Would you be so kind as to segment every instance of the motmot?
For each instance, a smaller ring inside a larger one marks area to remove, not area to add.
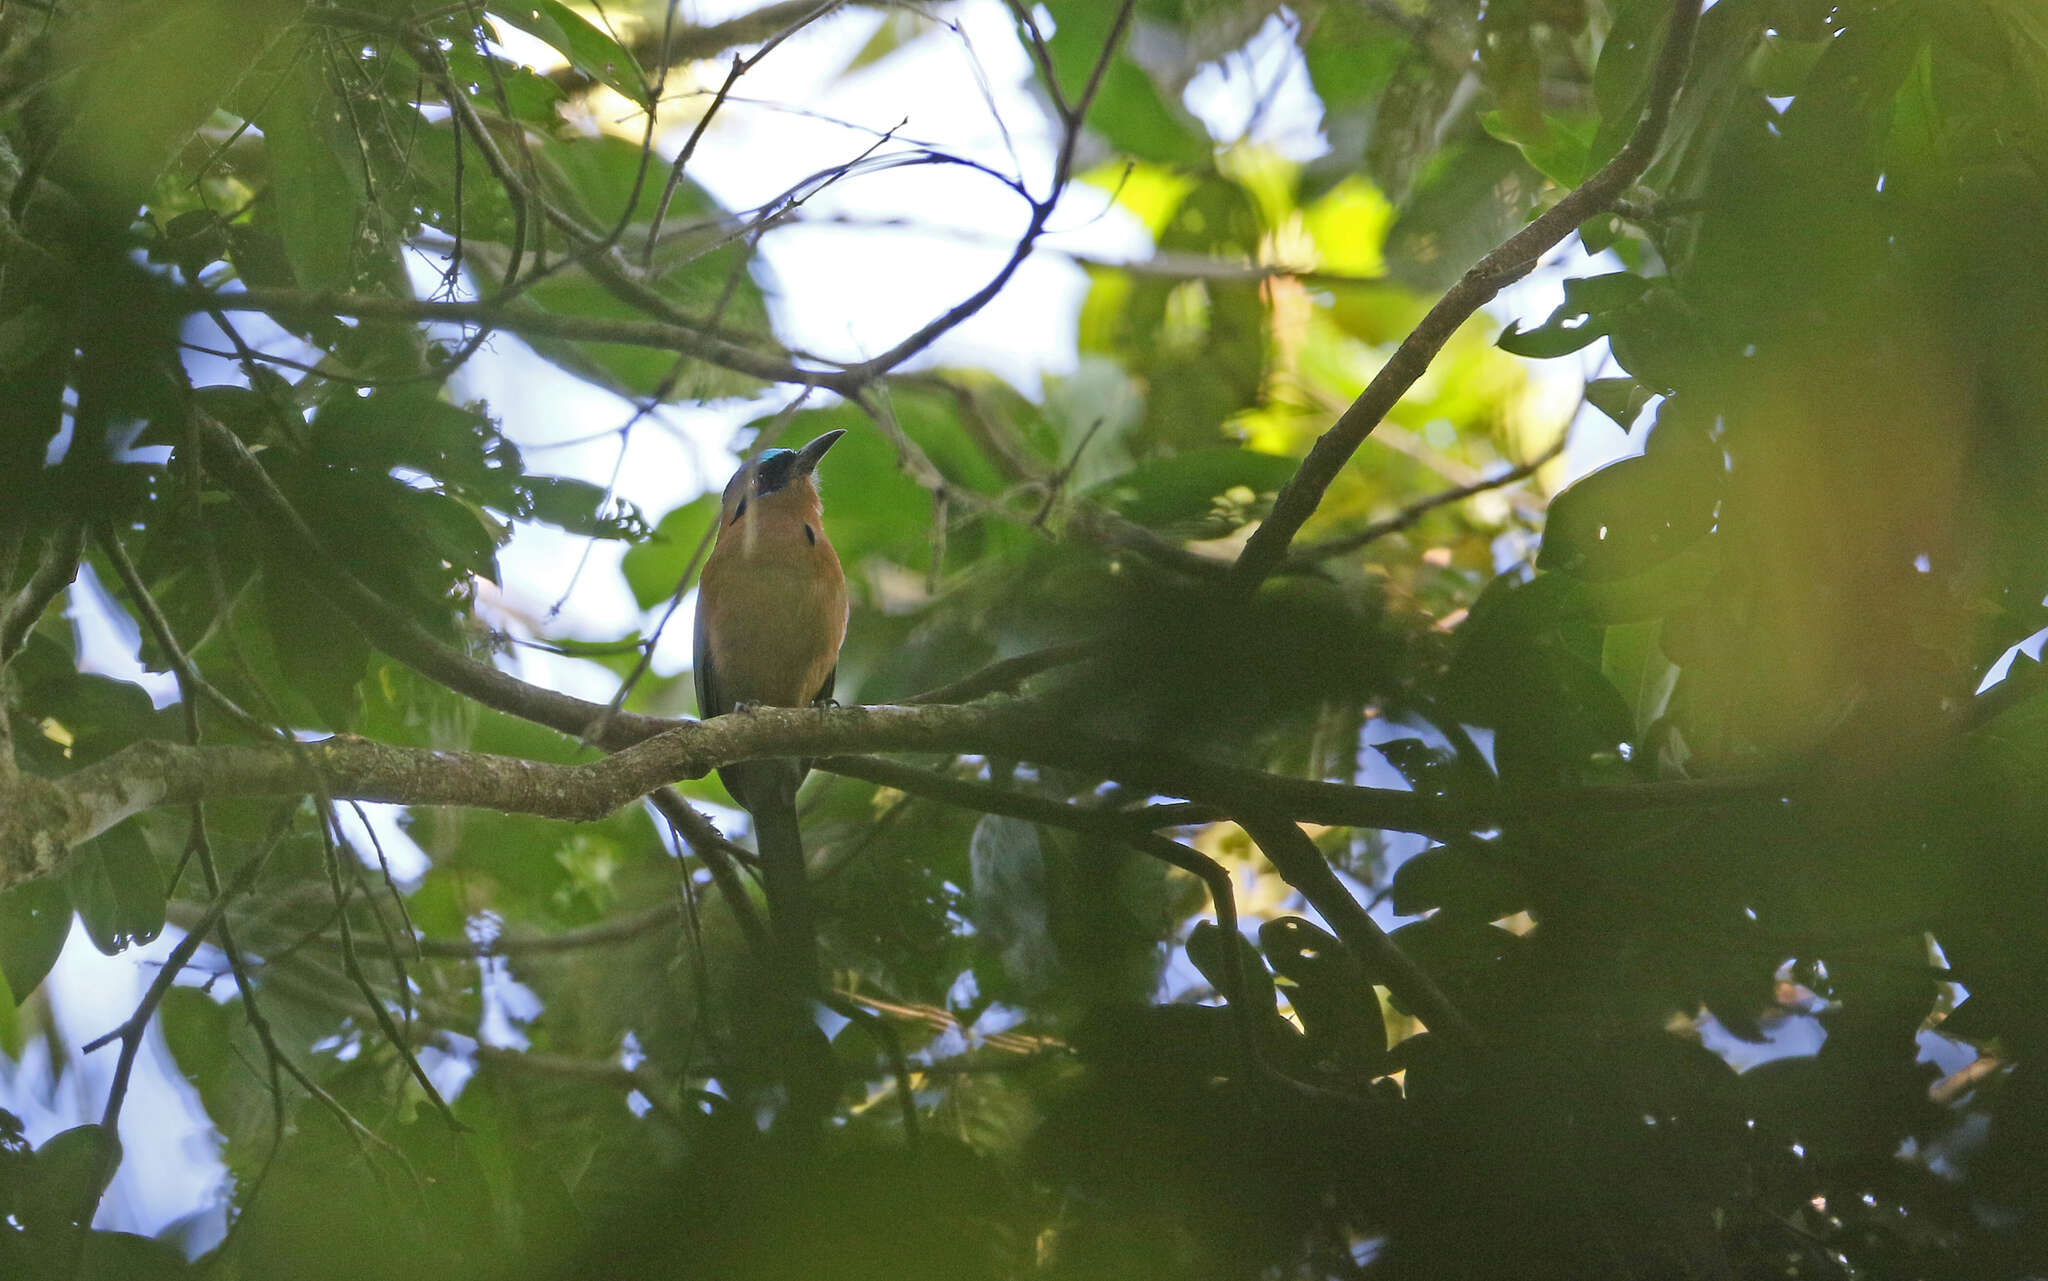
[[[802,707],[830,700],[848,620],[848,601],[843,570],[823,525],[815,468],[844,431],[833,429],[796,450],[769,449],[737,470],[724,490],[715,544],[701,571],[695,631],[695,684],[702,718],[764,706]],[[787,998],[807,999],[817,984],[816,944],[795,797],[807,763],[787,759],[742,762],[718,771],[728,791],[753,816],[774,945],[778,984]]]

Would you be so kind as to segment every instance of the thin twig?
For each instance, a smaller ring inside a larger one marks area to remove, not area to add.
[[[1538,454],[1498,475],[1483,478],[1432,494],[1407,505],[1391,516],[1348,533],[1320,540],[1291,550],[1286,563],[1289,567],[1306,570],[1322,559],[1354,551],[1380,539],[1410,528],[1432,511],[1526,479],[1563,453],[1568,435],[1560,434],[1556,441]]]
[[[651,267],[661,228],[689,163],[701,139],[738,80],[783,42],[812,23],[842,7],[843,0],[825,0],[768,39],[748,58],[734,54],[728,73],[673,162],[665,185],[650,222],[642,257],[643,267]]]
[[[1034,248],[1071,178],[1085,120],[1129,25],[1135,0],[1123,0],[1081,93],[1070,108],[1062,112],[1063,135],[1048,194],[1033,202],[1030,220],[1008,259],[981,289],[879,355],[848,368],[845,373],[864,384],[898,366],[981,309],[1001,291]]]
[[[265,740],[282,739],[278,732],[244,709],[230,697],[204,678],[181,647],[160,607],[115,534],[110,530],[101,530],[98,541],[154,642],[162,649],[180,683],[185,686],[188,704],[192,695],[197,695],[212,703],[240,727]]]
[[[113,1030],[81,1047],[87,1054],[117,1040],[122,1044],[99,1125],[110,1139],[118,1133],[119,1120],[143,1036],[167,992],[209,934],[217,927],[231,902],[253,886],[286,833],[299,806],[295,803],[285,806],[253,854],[238,871],[232,882],[213,901],[197,923],[172,949],[132,1014]],[[105,1181],[95,1183],[95,1201]],[[111,1143],[105,1151],[112,1160],[114,1149]]]
[[[901,700],[907,705],[962,704],[993,694],[1014,692],[1024,681],[1037,674],[1084,660],[1100,647],[1095,641],[1081,641],[1061,644],[995,661],[958,679]]]

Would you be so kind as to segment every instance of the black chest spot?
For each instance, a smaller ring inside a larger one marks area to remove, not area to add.
[[[816,532],[812,526],[806,524],[804,527],[804,532],[807,542],[815,547],[817,540]]]

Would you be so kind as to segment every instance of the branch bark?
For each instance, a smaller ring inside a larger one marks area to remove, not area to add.
[[[154,740],[138,743],[58,780],[24,776],[0,787],[0,889],[57,870],[72,847],[151,807],[233,797],[303,795],[316,783],[333,799],[480,808],[574,821],[596,821],[664,785],[740,761],[793,757],[837,757],[876,751],[993,754],[1086,770],[1162,792],[1211,800],[1227,808],[1254,807],[1297,814],[1306,820],[1448,834],[1491,819],[1415,793],[1290,779],[1139,745],[1071,736],[1047,721],[1039,706],[1023,699],[965,706],[763,709],[702,722],[661,722],[665,731],[608,756],[576,765],[484,754],[397,747],[347,735],[291,747],[185,746]]]

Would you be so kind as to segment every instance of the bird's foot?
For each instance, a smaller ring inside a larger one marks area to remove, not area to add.
[[[835,709],[843,706],[834,698],[827,696],[812,700],[811,708],[822,710]]]
[[[751,715],[766,705],[756,701],[742,700],[734,703],[731,710],[733,713]]]

